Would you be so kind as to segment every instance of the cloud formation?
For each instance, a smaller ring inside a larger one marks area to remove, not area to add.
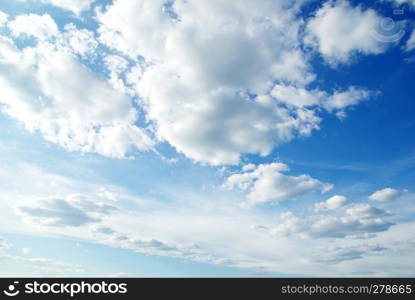
[[[370,195],[369,198],[370,200],[383,202],[384,201],[390,201],[395,199],[399,197],[402,193],[402,192],[392,188],[383,188],[385,189],[379,190]]]
[[[26,203],[17,205],[17,212],[31,221],[45,226],[62,227],[80,227],[92,223],[96,223],[100,222],[103,216],[108,215],[117,209],[116,207],[111,205],[100,202],[96,202],[80,195],[75,195],[65,198],[67,199],[57,198],[42,198]]]
[[[313,18],[308,22],[306,32],[305,42],[316,48],[326,61],[335,65],[341,63],[349,63],[358,54],[379,54],[383,52],[387,49],[388,44],[374,37],[373,32],[381,25],[382,18],[374,9],[364,9],[360,6],[353,7],[348,1],[339,0],[337,1],[328,1],[318,10]]]
[[[84,55],[96,48],[96,42],[87,30],[77,30],[73,24],[65,26],[66,31],[62,34],[56,31],[56,23],[47,15],[40,16],[31,14],[18,17],[8,24],[15,36],[30,35],[37,40],[36,46],[19,49],[10,38],[0,37],[0,86],[2,90],[0,101],[3,105],[3,112],[23,123],[29,131],[40,131],[46,140],[56,143],[71,151],[96,152],[108,157],[125,158],[132,152],[151,149],[154,143],[144,129],[134,125],[139,114],[127,95],[117,91],[91,71],[78,62],[76,55]]]
[[[316,108],[322,105],[329,111],[341,114],[347,106],[354,105],[368,97],[367,91],[351,87],[334,93],[318,92],[318,103],[313,103],[313,91],[309,92],[306,86],[317,78],[301,48],[300,28],[303,22],[295,16],[302,2],[288,1],[279,2],[267,0],[260,3],[249,3],[245,1],[235,1],[230,5],[220,1],[176,1],[170,5],[161,0],[149,2],[143,1],[118,0],[104,8],[98,13],[99,29],[99,40],[104,44],[123,53],[131,59],[138,61],[144,69],[134,84],[148,118],[154,122],[156,134],[160,141],[167,141],[179,152],[196,161],[215,165],[239,163],[241,155],[249,153],[267,156],[274,147],[300,136],[307,136],[319,128],[320,120]],[[287,84],[294,94],[281,100],[270,96],[269,92],[277,82],[281,87]],[[303,91],[307,94],[304,99],[296,96]],[[313,109],[301,104],[312,103]],[[284,106],[287,102],[294,105]]]
[[[339,195],[335,195],[326,200],[326,201],[318,203],[315,204],[315,211],[334,210],[338,209],[342,207],[346,204],[347,200],[347,197]]]
[[[390,213],[378,208],[365,204],[354,204],[347,207],[345,214],[340,216],[336,215],[310,215],[305,218],[301,218],[294,215],[290,212],[284,213],[280,215],[280,224],[270,230],[272,235],[279,236],[296,236],[304,238],[334,238],[357,237],[361,236],[366,237],[374,236],[374,234],[388,230],[394,224],[382,218],[391,216]]]
[[[273,163],[269,164],[261,164],[251,171],[234,174],[228,177],[223,185],[224,189],[234,189],[236,188],[247,192],[246,198],[249,205],[253,205],[268,202],[277,202],[283,200],[292,200],[292,199],[313,191],[319,191],[322,193],[329,191],[333,186],[313,178],[306,174],[295,176],[284,175],[283,173],[289,171],[289,169],[287,165],[280,163]]]

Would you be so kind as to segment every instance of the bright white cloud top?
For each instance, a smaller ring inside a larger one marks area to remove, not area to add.
[[[413,194],[408,180],[413,174],[413,121],[407,114],[412,110],[405,72],[413,67],[414,31],[405,14],[388,34],[378,31],[388,19],[373,5],[348,1],[272,0],[253,1],[197,0],[116,0],[110,1],[20,0],[14,9],[0,3],[0,123],[6,129],[0,135],[0,189],[0,258],[10,264],[24,265],[38,274],[96,274],[80,264],[36,256],[36,245],[18,245],[1,236],[2,232],[77,239],[135,252],[268,274],[323,276],[413,275],[412,251],[415,232]],[[414,1],[377,1],[377,5],[393,10],[406,3],[405,9]],[[395,136],[402,145],[392,146]],[[114,273],[128,274],[123,270],[110,270]],[[14,248],[31,250],[14,252]]]

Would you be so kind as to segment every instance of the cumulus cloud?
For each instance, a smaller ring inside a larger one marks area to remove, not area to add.
[[[87,225],[87,224],[100,222],[102,217],[118,209],[116,207],[101,202],[97,202],[90,200],[83,196],[76,195],[74,196],[70,196],[65,199],[61,198],[41,198],[27,203],[21,204],[17,206],[17,211],[19,214],[33,222],[46,226],[67,227],[67,226],[76,227]]]
[[[273,97],[289,106],[302,107],[321,107],[325,109],[329,112],[335,112],[339,118],[345,118],[345,110],[350,107],[358,105],[359,103],[376,95],[377,93],[369,90],[351,86],[346,90],[342,91],[336,90],[331,94],[325,91],[322,91],[318,89],[309,90],[304,88],[280,84],[276,84],[271,92]]]
[[[381,209],[372,206],[367,204],[357,204],[350,206],[346,211],[347,214],[353,217],[368,218],[378,217],[387,216],[391,216],[392,214]]]
[[[317,203],[315,205],[315,210],[317,211],[330,210],[334,210],[338,209],[342,207],[346,204],[347,200],[347,197],[339,195],[336,195],[332,197],[323,202]]]
[[[81,55],[82,56],[93,55],[98,47],[98,43],[94,37],[94,33],[85,29],[79,29],[72,23],[65,25],[63,35],[64,42],[66,42],[73,52]]]
[[[18,17],[9,24],[16,34],[31,34],[39,40],[36,46],[18,49],[12,40],[2,37],[0,41],[0,84],[2,91],[0,101],[3,105],[3,112],[23,123],[28,130],[32,131],[39,130],[47,140],[58,144],[71,151],[96,152],[109,157],[124,158],[130,153],[139,150],[150,150],[154,144],[145,129],[135,126],[138,117],[138,113],[128,96],[112,88],[110,84],[79,63],[75,56],[77,54],[84,55],[92,51],[97,46],[91,34],[84,30],[78,30],[72,25],[67,25],[64,34],[56,36],[55,44],[50,42],[49,30],[38,24],[48,24],[53,21],[48,15],[39,16],[27,15]],[[26,18],[22,25],[33,29],[27,30],[15,24],[20,24],[19,18]]]
[[[297,217],[291,214],[285,216],[281,218],[282,222],[271,230],[271,234],[278,236],[284,236],[286,237],[295,235],[299,237],[308,238],[339,238],[365,236],[385,231],[389,229],[394,224],[381,218],[369,216],[361,216],[357,213],[339,217],[333,216],[326,216],[302,218]]]
[[[353,7],[348,1],[338,0],[340,1],[328,1],[318,10],[313,18],[307,23],[305,42],[316,48],[327,61],[333,64],[344,63],[348,63],[357,54],[380,54],[386,50],[387,44],[374,37],[374,33],[383,19],[372,9],[364,9],[360,6]]]
[[[376,191],[371,195],[369,197],[370,200],[383,202],[384,201],[388,201],[393,200],[399,197],[402,193],[401,191],[391,188],[384,188],[384,189]]]
[[[357,237],[363,236],[368,237],[373,236],[377,233],[386,231],[394,224],[382,218],[393,215],[381,209],[365,204],[355,204],[348,206],[344,215],[310,215],[304,218],[300,218],[289,212],[280,215],[280,223],[275,227],[270,230],[271,234],[278,236],[292,236],[294,235],[305,238],[334,238]],[[332,206],[343,206],[344,202],[339,195],[331,201]],[[326,210],[328,207],[328,202],[317,204],[320,210],[323,205]]]
[[[71,11],[75,14],[79,16],[82,12],[90,9],[92,4],[96,1],[94,0],[20,0],[18,1],[25,2],[29,2],[31,1],[38,2],[51,5],[67,10]]]
[[[196,161],[213,165],[238,164],[243,154],[268,155],[276,147],[297,137],[308,136],[320,128],[321,119],[318,114],[321,107],[343,118],[348,107],[356,105],[370,96],[370,92],[356,87],[350,87],[328,93],[317,88],[311,90],[307,86],[317,78],[302,49],[301,32],[303,22],[297,15],[302,2],[265,0],[260,3],[235,1],[230,5],[220,1],[147,1],[117,0],[107,5],[102,5],[97,11],[98,28],[96,32],[78,28],[73,24],[66,24],[61,33],[50,15],[20,15],[8,23],[14,39],[23,35],[34,37],[37,44],[20,50],[11,39],[3,38],[0,53],[0,84],[5,92],[0,100],[4,105],[4,111],[24,124],[28,130],[40,131],[47,140],[58,144],[71,151],[96,152],[109,157],[124,158],[137,151],[149,150],[158,142],[167,142],[179,152]],[[108,71],[109,80],[104,80],[81,63],[86,57],[91,61],[98,59]],[[149,123],[148,129],[137,127],[138,111],[131,102],[137,97],[137,103],[145,114],[145,121]],[[67,2],[47,0],[52,4],[69,7]],[[118,54],[99,48],[99,41]],[[86,1],[84,10],[93,2]],[[71,5],[80,7],[75,0]]]
[[[269,164],[261,164],[251,171],[234,174],[228,177],[223,185],[224,189],[233,189],[237,188],[247,192],[246,199],[250,205],[254,205],[260,203],[285,200],[289,200],[313,191],[319,191],[323,193],[331,189],[332,185],[324,183],[305,174],[297,176],[284,175],[283,173],[289,171],[289,169],[287,165],[280,163],[273,163]]]
[[[298,6],[292,1],[264,1],[258,2],[234,1],[230,5],[221,1],[176,1],[168,5],[162,0],[148,2],[144,1],[117,0],[99,10],[97,19],[100,24],[98,31],[100,41],[109,47],[117,50],[140,64],[138,79],[131,81],[134,85],[149,119],[154,122],[157,136],[160,141],[166,141],[193,160],[215,165],[239,163],[241,155],[245,153],[268,155],[273,148],[298,136],[307,136],[319,128],[320,119],[314,110],[301,105],[285,107],[267,94],[276,82],[303,88],[316,78],[301,48],[300,29],[303,21],[296,17]],[[362,94],[358,97],[347,90],[343,101],[322,92],[318,105],[326,101],[329,111],[342,110],[347,106],[354,105],[367,96]],[[122,86],[113,71],[113,81],[118,87]],[[331,98],[323,101],[323,95]]]
[[[31,36],[41,40],[46,40],[55,37],[59,34],[59,30],[57,25],[53,19],[47,14],[40,15],[34,14],[29,14],[25,15],[19,15],[12,21],[8,25],[13,35],[16,36],[22,35]]]

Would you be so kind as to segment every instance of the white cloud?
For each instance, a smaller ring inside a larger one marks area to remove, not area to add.
[[[369,256],[375,254],[382,254],[386,249],[378,245],[366,244],[362,244],[358,245],[352,245],[332,246],[322,247],[316,255],[316,259],[321,262],[328,263],[338,263],[340,262],[361,259],[366,256]]]
[[[81,12],[85,11],[90,9],[92,4],[96,1],[94,0],[18,0],[23,2],[32,1],[48,4],[67,10],[71,11],[75,14],[79,16]]]
[[[351,58],[358,53],[365,54],[378,54],[383,52],[387,49],[387,44],[375,38],[373,34],[383,19],[372,9],[365,10],[360,6],[352,7],[348,1],[340,0],[338,1],[328,1],[319,9],[314,17],[308,22],[306,33],[305,42],[315,47],[327,61],[333,64],[350,62]]]
[[[118,209],[111,205],[100,202],[95,202],[91,200],[87,199],[83,196],[74,195],[65,199],[52,197],[48,198],[34,199],[36,200],[26,203],[17,205],[17,212],[30,221],[41,224],[41,225],[63,227],[71,226],[76,227],[83,226],[87,224],[100,222],[102,217]]]
[[[402,192],[392,188],[384,188],[386,189],[379,190],[375,192],[371,195],[369,197],[370,200],[377,201],[388,201],[393,200],[400,196]]]
[[[254,2],[237,1],[230,5],[220,1],[175,1],[172,7],[163,6],[163,1],[153,1],[149,3],[142,1],[118,0],[98,14],[100,41],[134,59],[141,56],[153,66],[145,68],[136,85],[149,119],[155,122],[157,134],[160,140],[168,142],[180,152],[197,161],[215,164],[237,164],[242,153],[266,155],[277,145],[291,140],[297,136],[306,136],[318,127],[320,120],[312,110],[280,107],[266,95],[252,99],[246,95],[246,91],[264,95],[275,80],[293,83],[302,86],[312,81],[315,77],[299,47],[299,30],[301,22],[294,17],[295,10],[280,9],[287,4],[271,1]]]
[[[253,205],[260,203],[285,200],[289,200],[313,191],[320,191],[323,193],[331,189],[332,185],[326,184],[305,174],[297,176],[287,176],[282,173],[290,170],[287,165],[280,163],[272,163],[270,164],[264,164],[257,166],[257,168],[249,172],[234,174],[227,178],[223,186],[225,189],[233,189],[238,188],[247,192],[247,197],[248,204]]]
[[[350,107],[358,105],[361,102],[370,98],[376,94],[376,92],[372,92],[368,90],[352,86],[345,90],[344,91],[336,90],[331,94],[325,91],[322,91],[318,89],[309,90],[304,88],[280,84],[276,84],[270,94],[279,101],[291,106],[300,107],[321,107],[325,109],[329,112],[335,112],[338,117],[344,118],[346,109]]]
[[[392,214],[390,213],[385,211],[367,204],[355,204],[357,205],[353,205],[346,210],[346,214],[347,214],[353,217],[364,218],[370,218],[386,216],[390,216]]]
[[[98,46],[98,42],[95,39],[93,32],[89,31],[85,29],[78,29],[74,24],[70,23],[70,24],[65,25],[64,30],[63,37],[69,45],[73,52],[82,55],[80,56],[93,55],[96,50]]]
[[[389,0],[387,1],[393,2],[398,5],[401,5],[406,3],[412,5],[412,7],[415,7],[415,0]]]
[[[32,36],[38,39],[43,40],[49,39],[58,36],[59,30],[56,24],[52,18],[47,14],[39,15],[31,14],[17,16],[13,21],[10,21],[8,25],[11,31],[14,36],[24,35],[28,36]]]
[[[357,237],[361,236],[366,237],[374,237],[376,233],[387,231],[394,224],[381,218],[391,216],[390,213],[378,208],[365,204],[356,204],[348,207],[344,216],[324,215],[310,215],[304,218],[297,217],[290,212],[281,214],[280,219],[280,223],[269,232],[276,236],[296,236],[304,238],[334,238]]]
[[[32,249],[30,248],[22,248],[21,251],[23,254],[29,254],[30,253]]]
[[[144,129],[138,127],[134,124],[138,116],[137,112],[128,96],[114,89],[106,82],[77,61],[74,53],[84,54],[89,52],[96,45],[86,31],[78,31],[72,26],[66,26],[67,30],[55,45],[43,40],[47,34],[40,30],[34,29],[32,33],[39,38],[37,45],[19,50],[10,39],[4,38],[0,39],[0,84],[2,91],[0,101],[3,105],[3,111],[12,117],[22,122],[28,130],[34,131],[38,129],[47,140],[58,144],[71,151],[96,152],[109,157],[124,158],[131,152],[151,149],[154,144]],[[33,15],[28,15],[29,20],[34,19]],[[50,19],[44,16],[35,18]]]
[[[349,215],[348,216],[338,217],[331,216],[316,218],[301,219],[295,216],[291,216],[275,227],[271,229],[271,233],[276,236],[294,236],[312,238],[341,238],[358,236],[379,233],[387,230],[394,224],[383,219],[379,218],[362,217]]]
[[[334,210],[338,209],[342,207],[346,204],[347,200],[347,197],[339,195],[336,195],[332,197],[323,202],[317,203],[315,205],[315,209],[316,211],[329,210]]]
[[[408,40],[407,41],[404,49],[406,50],[404,51],[408,51],[408,52],[413,50],[414,48],[415,50],[415,29],[414,29],[411,34]]]

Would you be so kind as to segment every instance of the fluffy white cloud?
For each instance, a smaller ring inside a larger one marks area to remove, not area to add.
[[[367,204],[354,204],[347,207],[344,215],[333,214],[323,215],[310,215],[301,218],[296,216],[290,212],[284,213],[280,215],[280,221],[278,225],[270,230],[271,234],[278,236],[298,236],[304,238],[334,238],[357,237],[374,237],[376,233],[387,231],[394,224],[382,218],[392,216],[391,213]],[[319,203],[314,207],[317,213],[323,210],[334,210],[345,206],[346,197],[341,196],[334,196],[325,202]]]
[[[315,209],[316,211],[329,210],[335,210],[342,207],[346,204],[347,200],[347,197],[339,195],[336,195],[332,197],[323,202],[317,203],[315,205]]]
[[[377,201],[388,201],[393,200],[400,196],[402,192],[392,188],[384,188],[386,189],[379,190],[375,192],[371,195],[369,197],[370,200]]]
[[[42,15],[30,14],[17,16],[12,22],[11,20],[8,25],[11,31],[14,36],[18,36],[23,34],[28,36],[32,36],[38,39],[42,40],[49,39],[55,37],[59,34],[59,30],[56,24],[52,18],[47,14]]]
[[[415,7],[415,0],[389,0],[387,1],[393,2],[398,5],[401,5],[406,3],[412,5],[412,7]]]
[[[74,196],[70,196],[65,199],[59,198],[42,198],[23,204],[17,205],[17,212],[29,220],[42,225],[49,226],[65,227],[69,226],[76,227],[83,226],[90,223],[96,223],[101,221],[102,216],[107,215],[118,209],[114,206],[100,202],[96,202],[83,196],[75,195]]]
[[[386,216],[390,216],[392,214],[390,213],[385,211],[367,204],[355,204],[357,205],[353,205],[346,210],[346,214],[347,214],[353,217],[366,218],[370,218]]]
[[[145,61],[151,66],[145,66],[135,84],[148,118],[154,122],[158,138],[169,143],[187,156],[197,161],[213,164],[237,164],[244,153],[267,155],[273,148],[298,136],[309,136],[313,130],[319,129],[320,118],[316,114],[316,107],[311,109],[304,106],[321,106],[343,117],[345,108],[358,103],[370,95],[367,91],[351,87],[344,91],[337,91],[332,95],[319,90],[308,91],[306,87],[315,77],[301,48],[300,31],[302,21],[296,18],[297,6],[292,7],[293,1],[264,1],[258,2],[235,1],[230,5],[221,1],[176,1],[168,6],[163,0],[149,2],[143,1],[117,0],[98,14],[100,40],[105,44],[140,62]],[[268,93],[275,83],[274,94],[279,93],[282,99],[268,97]],[[293,91],[281,91],[288,83]],[[282,103],[296,105],[283,108]]]
[[[0,84],[2,91],[0,101],[3,105],[3,111],[12,117],[22,122],[28,130],[34,131],[38,129],[47,140],[58,144],[72,151],[95,152],[111,157],[124,158],[130,152],[150,149],[154,144],[144,129],[138,127],[134,124],[138,116],[137,112],[128,96],[112,88],[110,84],[106,82],[78,62],[75,54],[86,54],[96,47],[96,43],[88,32],[84,30],[78,30],[72,25],[67,26],[65,34],[54,33],[55,45],[49,42],[48,30],[38,24],[49,24],[52,19],[46,15],[41,16],[28,15],[18,17],[9,24],[16,34],[24,33],[32,35],[39,39],[37,45],[19,50],[9,38],[0,38]],[[21,23],[29,27],[33,24],[33,29],[27,31],[19,25],[20,20],[27,20]]]
[[[96,41],[93,33],[85,29],[78,29],[74,24],[70,23],[70,24],[65,25],[65,30],[63,34],[63,39],[73,51],[73,52],[81,55],[82,56],[89,55],[93,55],[95,51],[98,46],[98,42]]]
[[[348,1],[342,0],[337,1],[328,1],[318,10],[313,18],[307,23],[305,42],[316,48],[327,61],[333,64],[349,62],[354,55],[359,53],[364,54],[378,54],[383,52],[387,49],[387,44],[375,38],[374,33],[383,19],[372,9],[365,10],[360,6],[352,7]]]
[[[304,88],[280,84],[276,84],[270,94],[279,101],[291,106],[302,107],[311,107],[315,106],[324,108],[329,112],[335,112],[339,118],[345,118],[345,110],[349,107],[357,105],[361,102],[370,98],[377,93],[365,89],[354,87],[353,86],[344,91],[335,90],[332,94],[317,89],[309,90]]]
[[[224,188],[229,189],[238,188],[249,193],[246,196],[248,204],[253,205],[266,202],[274,201],[289,200],[307,193],[313,191],[319,190],[323,193],[331,189],[332,185],[326,184],[305,174],[297,176],[290,176],[282,174],[290,170],[287,165],[280,163],[273,163],[269,164],[262,164],[258,166],[250,172],[234,174],[227,178],[223,186]]]
[[[100,41],[110,47],[120,51],[139,62],[147,62],[135,83],[140,98],[150,120],[154,121],[157,135],[160,140],[168,142],[178,150],[194,160],[214,164],[237,164],[242,153],[266,155],[277,145],[289,141],[297,136],[306,136],[319,127],[320,118],[316,116],[315,111],[301,107],[284,108],[266,94],[275,81],[301,86],[308,84],[315,78],[300,47],[299,31],[302,21],[295,18],[295,8],[289,9],[291,2],[264,1],[258,2],[235,1],[230,5],[221,1],[176,1],[170,6],[161,1],[142,1],[118,0],[100,11],[97,19],[101,24],[98,30]]]
[[[46,4],[49,4],[63,9],[71,11],[75,14],[79,16],[81,12],[85,11],[90,9],[92,4],[96,1],[94,0],[19,0],[17,1],[25,2],[29,2],[31,1],[38,2]]]
[[[359,236],[370,236],[370,235],[388,230],[394,224],[376,216],[384,211],[362,211],[357,208],[347,212],[347,215],[338,217],[334,216],[310,216],[306,218],[300,218],[291,214],[285,214],[280,217],[282,223],[271,229],[271,234],[278,236],[296,236],[306,238],[341,238]]]

